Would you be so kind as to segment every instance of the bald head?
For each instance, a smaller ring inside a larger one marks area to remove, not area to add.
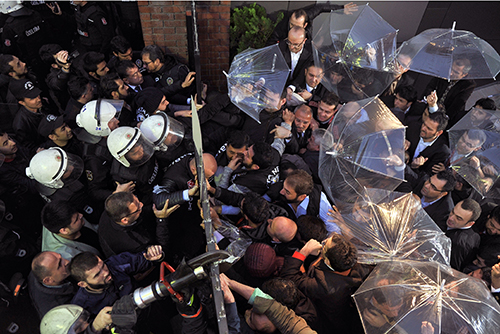
[[[217,164],[216,160],[214,156],[208,153],[204,153],[203,156],[203,160],[205,175],[206,178],[209,178],[213,176],[217,170]],[[194,157],[193,159],[190,160],[190,169],[193,174],[193,175],[197,175],[196,161]]]
[[[285,243],[291,241],[295,236],[297,231],[297,227],[296,223],[292,220],[288,218],[284,217],[277,217],[272,220],[270,220],[267,229],[268,235],[276,242],[280,242]]]
[[[301,51],[306,40],[306,32],[304,28],[298,26],[294,26],[289,30],[288,37],[288,46],[290,51],[294,53],[297,53]]]
[[[31,268],[33,273],[38,280],[46,285],[52,286],[56,286],[61,284],[69,275],[68,267],[69,261],[65,259],[58,253],[49,251],[45,251],[35,256],[32,262]]]

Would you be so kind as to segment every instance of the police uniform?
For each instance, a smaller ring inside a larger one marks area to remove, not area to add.
[[[169,257],[174,263],[178,263],[183,257],[191,258],[204,252],[206,241],[203,229],[200,227],[201,221],[200,211],[195,200],[191,198],[187,201],[182,200],[182,192],[195,186],[196,180],[190,169],[189,163],[194,157],[194,153],[187,153],[174,161],[167,169],[161,183],[161,190],[153,195],[155,203],[158,208],[162,207],[168,198],[170,207],[176,204],[181,204],[180,208],[173,212],[169,218],[169,233],[176,238],[171,238],[170,243]]]
[[[40,14],[30,9],[24,7],[9,14],[4,26],[2,36],[2,53],[15,55],[23,61],[27,62],[33,66],[38,65],[39,60],[39,56],[38,52],[41,46],[47,43],[47,29],[43,20]]]
[[[157,159],[153,156],[143,165],[135,167],[125,167],[116,159],[112,162],[111,173],[113,180],[121,184],[133,181],[135,182],[135,189],[134,193],[145,206],[151,205],[152,201],[152,194],[153,188],[161,178],[163,173],[159,166]]]
[[[160,88],[164,93],[167,99],[170,103],[184,105],[188,104],[187,101],[188,97],[195,94],[195,86],[194,82],[189,86],[185,88],[182,88],[182,84],[189,72],[189,68],[185,65],[177,62],[173,57],[166,55],[165,58],[165,64],[161,67],[159,71],[151,74],[152,77],[156,83],[156,87]]]
[[[99,6],[99,5],[93,2],[90,2],[85,5],[76,7],[75,18],[77,25],[77,32],[79,36],[79,46],[83,52],[94,51],[104,53],[111,39],[115,35],[113,29],[109,23],[103,10]]]

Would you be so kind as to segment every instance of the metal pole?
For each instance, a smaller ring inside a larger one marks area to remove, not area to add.
[[[193,139],[195,146],[195,158],[197,170],[197,176],[199,187],[201,204],[207,244],[207,250],[208,252],[216,250],[216,244],[213,235],[213,228],[212,221],[210,217],[210,207],[204,170],[202,140],[201,129],[194,99],[191,99],[192,119],[192,127]],[[213,291],[213,295],[217,316],[219,331],[220,334],[227,334],[228,330],[227,319],[224,304],[219,275],[219,267],[217,263],[210,264],[210,275]]]

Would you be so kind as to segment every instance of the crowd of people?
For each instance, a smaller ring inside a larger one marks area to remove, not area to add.
[[[158,279],[161,261],[166,261],[183,276],[186,262],[206,252],[206,239],[199,199],[198,169],[193,138],[191,99],[196,94],[195,72],[154,44],[137,50],[109,24],[106,11],[97,2],[73,1],[69,13],[55,1],[28,7],[14,1],[0,5],[4,20],[0,61],[0,196],[1,202],[0,245],[1,281],[7,283],[16,272],[26,276],[30,298],[41,320],[41,333],[83,333],[117,332],[122,333],[203,333],[218,326],[209,280],[201,280],[179,291],[185,299],[164,298],[139,311],[129,295]],[[495,296],[500,290],[500,209],[495,202],[481,199],[475,188],[449,167],[465,159],[488,190],[494,185],[499,171],[475,155],[496,144],[486,132],[498,133],[496,121],[487,111],[497,110],[493,99],[479,99],[469,114],[470,124],[461,133],[454,148],[445,132],[469,112],[464,107],[476,84],[466,76],[473,65],[464,58],[454,61],[451,81],[434,78],[423,92],[416,91],[411,73],[402,71],[388,87],[378,87],[369,76],[350,76],[340,68],[328,74],[338,88],[330,92],[322,83],[325,72],[313,62],[312,21],[321,11],[343,9],[346,16],[352,14],[357,5],[316,4],[287,14],[267,42],[278,45],[291,70],[284,91],[260,90],[267,105],[255,120],[231,102],[231,97],[203,83],[201,98],[195,97],[203,141],[203,166],[218,249],[226,250],[234,257],[220,278],[230,333],[364,333],[363,327],[386,328],[400,317],[399,308],[379,292],[366,301],[372,309],[358,313],[352,296],[374,268],[358,262],[356,243],[342,233],[342,214],[326,194],[319,173],[320,146],[341,105],[376,94],[406,128],[405,161],[390,162],[404,171],[405,181],[395,190],[415,194],[426,212],[451,240],[451,267],[487,282]],[[51,34],[50,21],[41,19],[40,8],[74,28],[72,45],[60,46],[61,37]],[[430,331],[422,323],[422,334]],[[364,122],[362,112],[356,122]]]

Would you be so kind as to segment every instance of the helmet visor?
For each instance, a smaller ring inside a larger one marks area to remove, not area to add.
[[[161,150],[166,151],[168,148],[173,149],[179,145],[183,139],[184,135],[184,126],[180,122],[175,119],[170,117],[165,114],[165,133],[162,139],[161,143],[158,144]]]
[[[82,333],[86,330],[89,325],[89,321],[90,315],[89,311],[83,310],[79,317],[77,319],[72,325],[68,331],[68,334],[77,334]]]
[[[134,145],[125,155],[125,157],[129,163],[131,167],[135,167],[140,166],[147,162],[150,159],[154,152],[154,145],[141,134],[140,138],[137,141]]]
[[[74,182],[79,179],[82,174],[84,168],[84,164],[82,159],[75,155],[68,153],[68,163],[66,168],[61,176],[60,181],[66,186]]]

